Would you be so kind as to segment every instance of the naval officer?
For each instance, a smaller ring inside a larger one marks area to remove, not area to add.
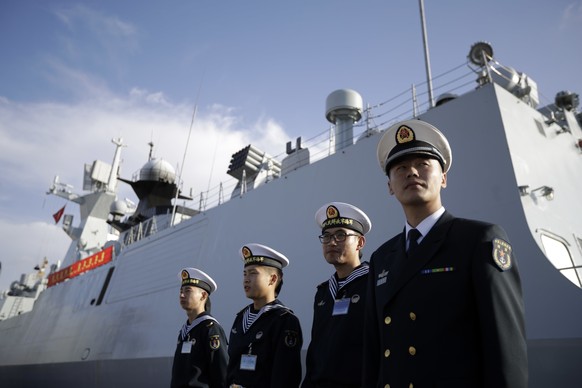
[[[363,386],[368,387],[458,387],[525,388],[528,383],[527,356],[522,293],[515,254],[504,230],[498,225],[455,217],[442,206],[440,192],[447,184],[447,172],[451,166],[452,156],[448,141],[436,127],[419,120],[410,120],[394,125],[386,130],[378,145],[377,156],[381,167],[388,177],[388,191],[399,201],[404,212],[405,224],[403,231],[379,247],[371,256],[365,323]]]
[[[210,294],[218,288],[215,282],[207,273],[195,268],[184,268],[180,273],[181,284],[179,301],[181,306],[186,312],[188,318],[180,331],[173,362],[171,388],[178,388],[187,387],[222,388],[226,386],[226,373],[228,361],[227,342],[224,330],[216,319],[210,315]]]
[[[365,235],[371,228],[371,221],[364,212],[351,204],[339,202],[332,202],[322,206],[315,214],[315,220],[321,231],[320,239],[324,258],[335,270],[330,279],[318,285],[313,306],[314,311],[311,334],[311,341],[308,348],[306,362],[306,374],[301,388],[321,387],[352,388],[361,387],[363,332],[367,279],[369,268],[367,261],[361,262],[362,252],[366,242]]]
[[[237,314],[230,333],[229,346],[228,383],[230,387],[276,388],[298,388],[302,375],[300,354],[303,341],[299,319],[277,298],[283,283],[283,268],[289,264],[289,260],[281,253],[265,245],[250,243],[243,246],[240,251],[241,257],[244,264],[243,273],[243,285],[245,296],[253,301]]]

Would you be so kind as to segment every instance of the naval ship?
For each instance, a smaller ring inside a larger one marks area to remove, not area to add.
[[[364,109],[362,97],[352,89],[335,90],[326,98],[324,114],[331,126],[309,141],[282,139],[281,155],[272,156],[251,145],[235,151],[223,183],[196,196],[182,194],[180,178],[170,163],[152,156],[133,177],[118,176],[123,140],[114,138],[115,149],[112,164],[97,160],[85,166],[83,192],[77,195],[70,186],[56,179],[48,192],[80,206],[78,223],[69,213],[63,216],[62,228],[71,238],[70,248],[57,263],[43,262],[36,270],[15,281],[0,299],[0,387],[169,387],[172,360],[178,331],[186,318],[178,303],[178,273],[182,267],[197,267],[212,275],[219,287],[212,297],[213,314],[228,332],[237,312],[248,303],[242,289],[242,264],[238,252],[243,243],[265,243],[290,257],[280,298],[299,317],[305,338],[303,356],[309,342],[315,286],[328,278],[334,270],[323,260],[313,213],[329,201],[349,202],[363,209],[374,223],[364,250],[364,260],[385,241],[402,230],[405,220],[399,203],[387,193],[387,179],[377,164],[376,148],[382,132],[396,121],[416,117],[435,125],[449,138],[455,159],[448,176],[448,187],[442,192],[444,206],[455,215],[501,224],[507,232],[520,268],[525,301],[530,380],[530,387],[576,387],[581,385],[582,335],[582,176],[582,115],[578,110],[578,94],[567,90],[556,91],[554,100],[542,106],[536,82],[526,74],[497,61],[488,42],[475,43],[463,64],[433,79],[440,96],[422,104],[415,89]],[[130,185],[138,199],[137,204],[117,197],[119,185]]]

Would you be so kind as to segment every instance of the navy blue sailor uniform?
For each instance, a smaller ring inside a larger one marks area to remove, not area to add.
[[[311,341],[308,348],[306,362],[306,375],[301,388],[322,387],[360,387],[362,368],[361,362],[363,343],[363,332],[366,292],[369,267],[368,262],[363,262],[345,279],[340,280],[335,273],[329,280],[318,285],[314,301],[314,313],[311,334]]]
[[[228,386],[238,386],[246,388],[285,388],[298,387],[301,380],[301,351],[303,340],[299,321],[292,311],[277,299],[264,306],[258,311],[253,311],[252,304],[246,307],[237,314],[229,337],[229,354],[230,360],[227,374]]]
[[[446,210],[412,254],[406,258],[404,233],[399,234],[378,248],[371,256],[364,334],[363,387],[407,387],[454,387],[527,388],[527,352],[525,338],[524,309],[519,275],[516,262],[506,234],[500,226],[473,220],[456,218]]]
[[[186,322],[180,331],[172,368],[172,375],[171,388],[189,387],[208,388],[222,388],[226,386],[226,371],[228,362],[227,341],[225,333],[218,321],[206,312],[201,314],[190,324]]]

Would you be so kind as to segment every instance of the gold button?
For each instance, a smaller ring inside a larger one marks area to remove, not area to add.
[[[409,348],[409,354],[413,356],[416,354],[416,350],[415,347],[411,346]]]
[[[410,312],[409,317],[410,315],[410,319],[414,321],[415,319],[416,321],[416,314],[414,312]]]
[[[390,316],[386,316],[384,321],[386,325],[389,325],[391,322],[391,318]]]
[[[384,355],[386,358],[389,357],[390,353],[390,350],[388,349],[386,349],[384,353]]]

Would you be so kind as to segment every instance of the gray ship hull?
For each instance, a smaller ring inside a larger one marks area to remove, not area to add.
[[[313,214],[324,202],[337,201],[353,203],[369,214],[375,226],[367,237],[364,260],[386,240],[402,230],[405,218],[397,201],[389,196],[386,181],[377,164],[375,149],[380,136],[370,135],[328,157],[289,173],[241,196],[126,246],[120,246],[114,260],[109,264],[47,289],[40,296],[31,312],[0,322],[0,379],[2,386],[23,387],[117,387],[126,386],[157,387],[169,385],[171,364],[177,333],[185,318],[179,307],[177,273],[184,266],[198,267],[211,274],[220,287],[212,296],[213,314],[228,331],[236,313],[248,303],[242,292],[242,266],[237,254],[239,246],[248,242],[265,243],[283,252],[290,258],[280,299],[296,313],[302,325],[306,348],[309,342],[315,286],[331,276],[331,268],[323,261]],[[572,140],[553,136],[537,139],[541,114],[498,85],[490,84],[421,115],[423,119],[442,129],[450,140],[455,157],[443,198],[444,205],[452,214],[501,224],[507,232],[517,258],[524,290],[530,371],[530,388],[579,385],[579,362],[582,358],[582,290],[564,277],[545,256],[540,240],[540,231],[549,230],[570,243],[575,262],[582,263],[582,253],[575,239],[582,233],[582,206],[575,196],[582,191],[582,181],[562,178],[575,168],[576,153],[565,155],[559,143]],[[518,186],[551,184],[557,194],[553,202],[534,203],[531,197],[520,195]],[[561,156],[545,160],[546,168],[537,167],[541,150]],[[105,281],[112,268],[110,282]]]

